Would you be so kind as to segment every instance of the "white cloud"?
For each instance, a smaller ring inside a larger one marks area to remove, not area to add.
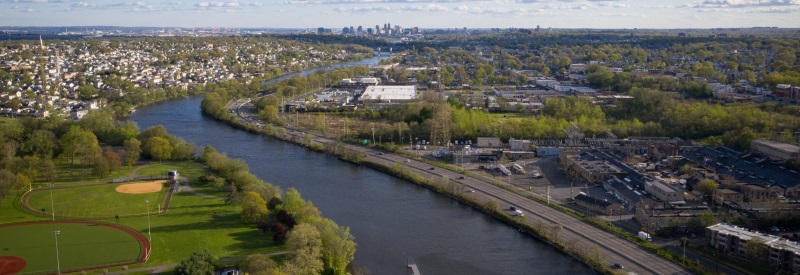
[[[735,8],[758,7],[767,7],[790,6],[800,6],[800,0],[705,0],[699,4],[699,7],[708,8]]]
[[[412,6],[404,8],[404,10],[409,11],[413,11],[434,12],[445,12],[449,11],[449,8],[436,4],[427,4],[429,5],[419,6]]]

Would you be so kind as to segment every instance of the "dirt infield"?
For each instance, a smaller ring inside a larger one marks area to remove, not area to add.
[[[0,256],[0,275],[12,274],[16,274],[25,268],[26,264],[25,260],[19,257],[13,256]]]
[[[122,184],[115,189],[118,193],[135,194],[142,194],[160,192],[163,187],[163,183],[167,182],[167,180],[154,180],[156,181],[142,182],[136,183]]]

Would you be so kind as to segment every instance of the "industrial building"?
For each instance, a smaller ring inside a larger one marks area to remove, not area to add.
[[[779,142],[767,140],[752,140],[751,143],[751,148],[754,152],[762,154],[768,157],[769,159],[774,160],[784,161],[788,160],[797,159],[800,154],[800,146]]]
[[[368,86],[361,96],[360,100],[365,103],[405,103],[410,101],[416,99],[418,94],[416,86],[394,86],[376,85],[374,86]]]

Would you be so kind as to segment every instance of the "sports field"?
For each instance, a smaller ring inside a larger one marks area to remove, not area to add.
[[[0,274],[17,274],[51,272],[55,273],[57,268],[56,255],[56,237],[52,231],[59,231],[58,238],[58,257],[62,272],[69,270],[75,271],[94,266],[132,263],[142,259],[144,248],[149,246],[144,235],[127,228],[114,228],[110,225],[93,223],[47,222],[36,223],[14,224],[0,226],[0,266],[10,268],[2,263],[4,259],[9,259],[13,256],[23,259],[26,264],[21,271],[5,270],[0,270]]]
[[[165,181],[157,182],[130,182],[122,184],[110,184],[58,189],[52,189],[52,198],[56,216],[83,217],[109,217],[147,214],[148,206],[146,202],[148,200],[151,213],[157,213],[159,205],[163,205],[169,188]],[[51,215],[51,203],[50,190],[42,189],[29,195],[27,204],[37,212],[45,208],[45,215]]]

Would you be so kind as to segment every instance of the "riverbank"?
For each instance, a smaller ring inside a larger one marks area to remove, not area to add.
[[[390,165],[375,161],[367,160],[370,154],[364,153],[362,148],[353,145],[325,140],[303,130],[271,126],[271,125],[259,127],[253,123],[249,123],[242,117],[230,115],[228,119],[214,118],[228,125],[253,133],[272,137],[276,139],[330,155],[347,162],[366,166],[376,170],[424,187],[478,210],[529,235],[546,243],[564,253],[582,262],[596,271],[608,274],[616,274],[621,270],[612,269],[605,261],[602,254],[589,247],[575,243],[568,244],[559,238],[560,228],[556,228],[547,222],[531,218],[523,219],[509,215],[495,200],[481,200],[465,195],[466,193],[450,184],[432,178],[428,179],[420,174],[404,168],[402,164],[397,163]],[[439,163],[435,163],[440,167],[451,168]]]

